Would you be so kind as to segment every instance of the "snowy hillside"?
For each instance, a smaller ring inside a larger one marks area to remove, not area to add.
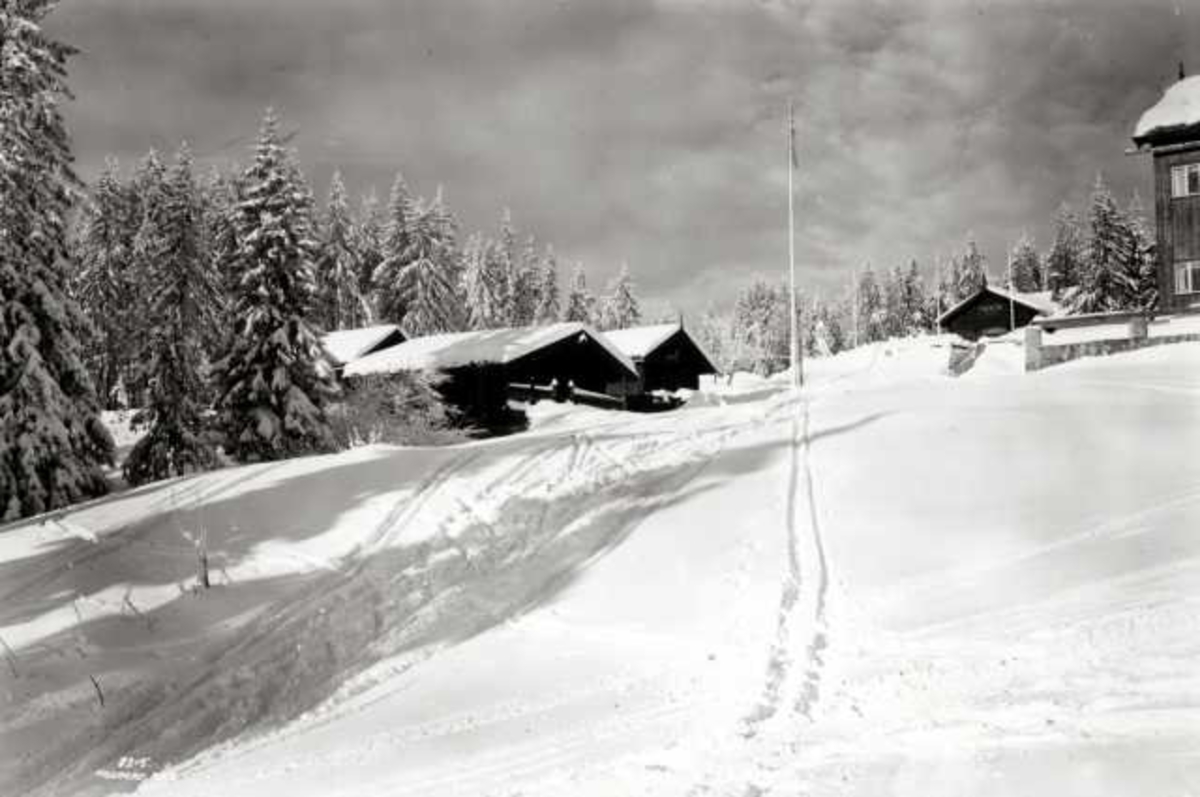
[[[0,533],[0,680],[0,793],[194,795],[560,795],[681,794],[945,795],[1186,794],[1200,779],[1200,457],[1200,345],[1175,345],[1021,374],[1019,351],[997,343],[964,378],[945,377],[945,341],[882,343],[808,364],[808,386],[797,400],[776,380],[743,379],[696,396],[683,411],[647,416],[538,404],[531,433],[442,449],[366,448],[344,454],[237,468],[158,484]],[[216,584],[198,591],[196,542],[206,538]]]

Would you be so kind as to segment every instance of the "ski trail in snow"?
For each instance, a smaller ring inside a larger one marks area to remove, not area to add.
[[[787,499],[785,512],[787,569],[781,589],[775,637],[770,650],[762,696],[745,721],[744,736],[752,739],[767,721],[775,717],[781,708],[790,704],[797,714],[808,717],[817,698],[823,649],[827,646],[826,607],[829,580],[828,567],[817,508],[811,455],[810,408],[806,398],[794,405],[789,453]],[[798,681],[793,671],[802,666],[804,670]]]

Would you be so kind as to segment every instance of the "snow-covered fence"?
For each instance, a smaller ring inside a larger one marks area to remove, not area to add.
[[[1106,321],[1090,317],[1077,324],[1062,323],[1063,319],[1048,319],[1059,323],[1050,324],[1038,321],[1025,329],[1025,369],[1028,373],[1083,357],[1102,356],[1158,345],[1200,340],[1200,316],[1166,317],[1151,322],[1147,315],[1131,313],[1111,316]],[[1046,345],[1047,335],[1054,335],[1053,345]]]

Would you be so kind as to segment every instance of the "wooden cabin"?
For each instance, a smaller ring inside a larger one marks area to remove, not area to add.
[[[1012,292],[986,285],[943,313],[937,320],[940,329],[960,336],[969,340],[977,340],[982,337],[1002,335],[1012,330],[1028,326],[1036,317],[1053,315],[1058,309],[1051,299],[1049,292],[1029,293]]]
[[[387,349],[405,342],[406,337],[399,327],[392,323],[353,329],[338,330],[325,334],[321,339],[322,346],[336,370],[340,373],[347,364],[366,356]]]
[[[597,403],[619,404],[621,399],[636,388],[638,373],[635,365],[599,333],[582,323],[561,323],[541,327],[483,330],[418,337],[347,364],[344,372],[345,378],[410,371],[423,371],[443,375],[438,388],[446,401],[466,420],[486,427],[509,426],[513,423],[507,400],[519,389],[524,397],[532,396],[563,400],[595,398]]]
[[[675,323],[614,330],[604,333],[616,348],[633,362],[638,372],[637,394],[644,394],[659,390],[698,389],[700,375],[717,373],[717,369],[710,358],[680,323]]]
[[[1156,232],[1158,258],[1159,310],[1168,313],[1200,310],[1200,75],[1180,80],[1168,88],[1161,100],[1143,114],[1136,126],[1133,139],[1138,151],[1151,154],[1153,158]]]

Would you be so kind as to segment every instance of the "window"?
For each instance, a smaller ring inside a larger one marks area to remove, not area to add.
[[[1177,295],[1200,293],[1200,261],[1187,261],[1175,264],[1175,291]]]
[[[1172,197],[1176,198],[1200,195],[1200,163],[1173,166],[1171,171],[1172,191]]]

